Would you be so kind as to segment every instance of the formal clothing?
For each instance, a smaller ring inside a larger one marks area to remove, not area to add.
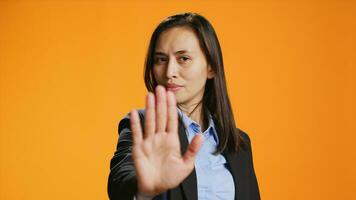
[[[132,200],[137,191],[137,182],[132,157],[132,139],[129,115],[128,115],[119,122],[119,139],[116,150],[110,164],[110,172],[108,182],[108,192],[110,199],[115,200],[121,199],[126,200]],[[224,160],[218,157],[213,158],[219,161],[218,163],[220,172],[224,173],[224,176],[228,177],[228,173],[232,174],[235,200],[256,200],[260,199],[258,184],[254,170],[253,163],[250,139],[246,133],[239,129],[238,130],[247,145],[236,152],[230,152],[224,151],[221,155]],[[204,195],[208,196],[212,194],[202,192],[198,185],[202,182],[201,188],[210,187],[203,184],[207,181],[201,180],[209,176],[200,175],[204,173],[201,166],[196,162],[195,168],[187,178],[175,188],[171,189],[157,197],[154,199],[185,200],[197,200],[199,195]],[[186,151],[189,144],[189,130],[187,135],[184,122],[179,122],[179,131],[178,131],[182,155]],[[140,110],[139,114],[142,127],[144,122],[144,112]],[[208,131],[209,138],[211,135],[218,145],[218,137],[214,138],[214,133]],[[212,145],[207,145],[206,152],[210,152],[214,147],[213,143]],[[217,194],[223,190],[219,189],[219,191],[213,191]],[[198,128],[193,125],[191,129]],[[218,181],[215,177],[213,181]],[[222,165],[226,168],[221,168]]]
[[[198,196],[198,200],[233,200],[235,194],[234,181],[232,176],[227,166],[227,162],[225,158],[222,154],[214,155],[212,154],[216,151],[219,141],[218,135],[216,131],[214,121],[209,111],[208,114],[208,126],[206,130],[202,132],[200,125],[194,121],[185,114],[178,108],[178,113],[181,117],[183,124],[186,128],[186,132],[189,143],[190,143],[195,135],[199,134],[203,134],[203,143],[196,157],[195,162],[195,169],[197,178]]]

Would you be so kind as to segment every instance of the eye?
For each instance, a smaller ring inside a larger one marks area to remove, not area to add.
[[[190,58],[186,56],[181,56],[183,57],[179,57],[178,61],[179,59],[179,61],[185,63],[186,61],[187,63]]]
[[[167,62],[167,58],[163,57],[155,57],[155,59],[154,60],[156,64],[163,64]]]

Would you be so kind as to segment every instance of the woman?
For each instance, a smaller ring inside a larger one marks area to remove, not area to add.
[[[211,24],[203,17],[195,13],[184,13],[169,17],[160,23],[153,33],[149,46],[145,66],[145,83],[148,91],[145,110],[133,111],[119,122],[119,139],[116,152],[111,161],[108,185],[108,191],[110,199],[168,199],[174,200],[209,199],[226,199],[251,200],[260,199],[258,185],[253,166],[250,140],[248,135],[236,127],[227,91],[221,49],[215,32]]]

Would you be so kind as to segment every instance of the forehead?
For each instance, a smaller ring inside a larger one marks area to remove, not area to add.
[[[180,51],[197,52],[201,51],[198,38],[192,29],[188,27],[174,27],[162,32],[158,39],[156,46],[155,52],[175,53],[176,52]]]

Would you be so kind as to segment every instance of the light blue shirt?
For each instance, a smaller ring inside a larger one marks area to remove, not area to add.
[[[211,114],[209,112],[209,125],[207,129],[203,132],[203,143],[199,151],[195,161],[195,169],[197,177],[198,200],[233,200],[235,196],[235,190],[233,177],[227,167],[227,162],[224,156],[220,154],[216,155],[213,155],[219,143],[219,140]],[[186,128],[186,132],[189,142],[190,143],[195,135],[201,133],[201,129],[200,125],[191,119],[186,115],[178,108],[178,112],[182,119],[183,123]]]

